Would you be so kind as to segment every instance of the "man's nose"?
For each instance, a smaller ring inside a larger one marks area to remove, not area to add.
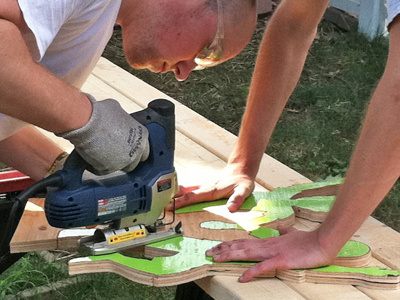
[[[189,76],[190,74],[197,65],[193,60],[187,60],[185,61],[180,61],[175,65],[175,69],[174,70],[175,76],[178,81],[182,81],[186,80]]]

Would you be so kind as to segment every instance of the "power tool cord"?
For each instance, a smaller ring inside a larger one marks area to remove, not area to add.
[[[39,181],[20,193],[13,201],[14,202],[11,209],[6,226],[3,237],[1,237],[0,246],[0,253],[7,249],[21,218],[25,208],[26,204],[30,198],[39,192],[48,187],[60,187],[63,183],[62,177],[56,173]]]

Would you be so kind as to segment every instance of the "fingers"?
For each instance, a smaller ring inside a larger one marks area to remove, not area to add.
[[[280,255],[274,248],[271,248],[265,243],[266,239],[261,240],[238,240],[230,242],[224,242],[211,249],[206,252],[207,255],[212,256],[215,262],[240,261],[261,261],[261,262],[249,268],[239,279],[240,282],[247,282],[256,277],[277,269],[286,269],[287,267],[286,261],[284,260],[284,256]]]
[[[205,252],[209,256],[213,256],[213,260],[216,262],[241,261],[261,261],[261,262],[251,267],[243,273],[238,282],[247,282],[256,277],[278,269],[288,269],[289,264],[284,255],[283,255],[274,247],[276,243],[276,238],[267,238],[269,239],[251,240],[247,240],[245,239],[222,243]]]
[[[286,269],[286,267],[282,260],[282,258],[278,256],[276,256],[272,258],[261,262],[251,267],[242,274],[239,279],[239,282],[244,283],[249,281],[256,277],[274,270],[281,269]]]
[[[320,266],[330,264],[336,256],[337,253],[331,257],[326,255],[319,242],[319,234],[318,230],[308,232],[297,230],[290,227],[280,229],[281,236],[262,239],[239,240],[228,242],[224,242],[214,247],[206,252],[207,255],[212,256],[214,261],[218,262],[237,261],[262,261],[253,266],[243,273],[239,280],[241,282],[246,282],[255,277],[273,270],[282,269],[314,268]]]
[[[250,241],[254,243],[260,240],[255,240],[239,239],[241,240],[229,241],[221,243],[214,247],[206,251],[206,255],[209,256],[213,256],[218,255],[225,252],[225,251],[241,249],[243,248],[250,243]]]
[[[179,185],[179,189],[178,193],[173,197],[177,198],[183,196],[183,195],[191,192],[195,190],[200,188],[200,186],[199,185],[195,186],[191,186],[187,187]]]
[[[220,262],[233,261],[259,261],[273,257],[276,253],[275,249],[268,249],[275,244],[273,238],[267,239],[253,239],[255,240],[244,239],[227,242],[223,242],[205,252],[207,256],[212,256],[214,261]]]
[[[269,251],[261,247],[250,247],[242,249],[226,251],[220,254],[213,256],[213,260],[216,262],[240,261],[248,261],[246,262],[252,261],[257,262],[270,259],[276,255],[276,251]]]
[[[192,193],[193,195],[195,190],[199,189],[199,186],[191,186],[189,187],[179,186],[179,190],[177,194],[173,197],[175,197],[174,204],[172,201],[166,208],[167,211],[171,211],[175,209],[195,203],[192,195]]]
[[[241,206],[247,197],[251,194],[252,190],[248,190],[247,186],[237,186],[234,191],[232,195],[228,198],[227,206],[230,212],[234,212],[238,210]]]
[[[224,189],[219,189],[215,186],[207,187],[191,186],[193,187],[181,187],[176,199],[175,200],[175,209],[197,203],[202,202],[211,201],[223,198],[230,196],[232,192],[230,187],[222,188]],[[166,210],[172,210],[173,205],[169,205]]]
[[[223,187],[213,186],[205,187],[199,186],[195,186],[185,187],[181,186],[175,200],[175,209],[193,204],[207,201],[211,201],[224,198],[229,197],[227,204],[228,209],[232,212],[237,211],[241,206],[246,198],[252,193],[253,187],[246,185],[238,185],[234,187],[228,185]],[[172,210],[172,205],[167,207],[168,210]]]
[[[219,179],[209,184],[198,186],[200,185],[186,187],[180,186],[180,189],[178,193],[175,197],[175,208],[178,208],[201,202],[211,201],[225,198],[229,198],[227,205],[229,210],[232,212],[236,211],[240,208],[244,201],[252,192],[255,186],[254,180],[253,180],[244,174],[237,174],[227,167],[218,174]],[[167,207],[168,211],[173,209],[173,205]]]

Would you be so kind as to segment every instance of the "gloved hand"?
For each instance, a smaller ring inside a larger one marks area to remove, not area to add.
[[[139,162],[147,159],[150,151],[147,128],[137,121],[124,110],[116,100],[112,99],[108,99],[100,101],[96,101],[92,96],[87,94],[87,97],[91,100],[93,107],[92,115],[88,123],[82,127],[78,129],[58,134],[57,135],[70,141],[81,156],[89,165],[88,170],[97,175],[105,175],[120,170],[127,172],[131,171],[137,166]]]

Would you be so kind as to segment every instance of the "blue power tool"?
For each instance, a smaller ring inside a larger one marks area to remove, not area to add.
[[[88,179],[83,179],[86,168],[86,163],[76,151],[72,152],[65,163],[63,169],[50,176],[61,178],[61,184],[54,187],[48,188],[45,204],[45,211],[48,222],[51,226],[61,228],[71,228],[107,224],[108,228],[96,229],[93,236],[85,237],[80,240],[80,246],[87,248],[95,255],[109,253],[157,241],[181,234],[180,225],[168,230],[158,231],[157,227],[166,226],[159,219],[166,206],[170,203],[178,189],[177,178],[174,166],[175,126],[174,106],[172,102],[162,99],[151,101],[146,109],[131,114],[137,121],[146,126],[149,132],[150,151],[149,158],[145,161],[140,163],[133,171],[126,173],[121,171],[105,176],[92,176]]]

